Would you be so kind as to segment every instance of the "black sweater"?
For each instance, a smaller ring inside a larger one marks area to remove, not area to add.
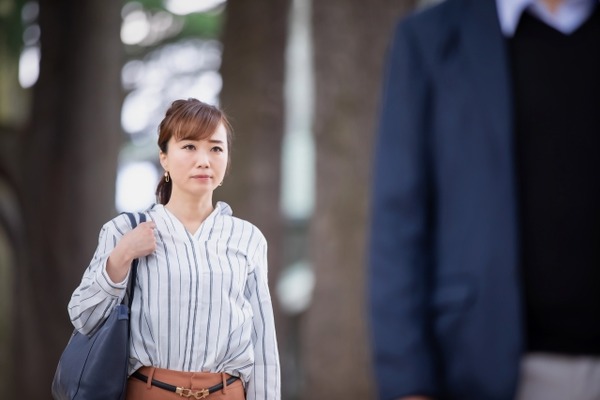
[[[576,354],[600,354],[600,6],[595,12],[574,34],[564,35],[526,13],[522,17],[514,37],[508,43],[512,63],[515,103],[515,128],[516,172],[519,186],[520,232],[528,350]]]

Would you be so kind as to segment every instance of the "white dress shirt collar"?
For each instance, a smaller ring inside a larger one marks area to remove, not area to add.
[[[514,35],[522,13],[527,10],[549,26],[565,34],[569,34],[573,32],[582,25],[592,12],[599,0],[565,0],[559,7],[555,13],[551,13],[546,7],[542,0],[496,0],[499,20],[502,31],[505,36],[510,37]]]

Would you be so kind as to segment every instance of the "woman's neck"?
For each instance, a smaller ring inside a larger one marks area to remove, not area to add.
[[[558,9],[564,1],[565,0],[542,0],[542,2],[550,13],[554,14]]]
[[[172,197],[165,206],[165,207],[181,221],[189,232],[194,233],[205,219],[213,212],[214,208],[212,202],[212,196],[205,199],[185,199],[178,197]]]

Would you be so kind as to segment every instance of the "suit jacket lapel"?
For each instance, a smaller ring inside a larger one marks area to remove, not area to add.
[[[501,32],[498,19],[494,0],[470,0],[462,27],[466,53],[467,64],[469,68],[467,73],[472,75],[478,91],[477,95],[486,109],[493,126],[502,144],[511,148],[512,140],[513,121],[512,92],[506,41]]]

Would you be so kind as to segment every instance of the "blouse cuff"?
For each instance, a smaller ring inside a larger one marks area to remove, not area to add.
[[[99,267],[96,276],[96,281],[99,287],[106,293],[112,296],[117,297],[121,297],[127,287],[129,275],[129,271],[123,281],[118,283],[113,282],[109,276],[106,270],[107,259],[105,259],[100,269]]]

